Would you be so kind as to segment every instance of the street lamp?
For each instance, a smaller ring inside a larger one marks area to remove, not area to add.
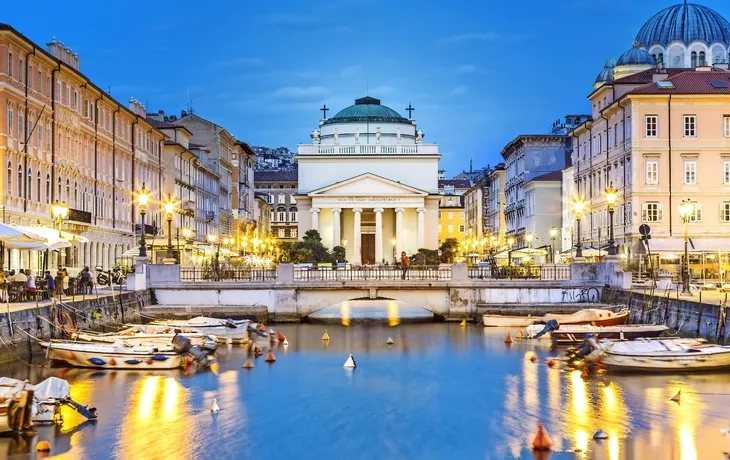
[[[558,232],[557,227],[553,226],[550,231],[551,243],[551,252],[552,250],[551,256],[551,260],[554,265],[555,262],[554,258],[555,254],[555,242]]]
[[[391,239],[392,248],[394,265],[395,265],[397,256],[396,255],[396,247],[397,241],[394,237],[393,239]]]
[[[513,237],[509,237],[507,241],[508,247],[508,266],[511,266],[511,251],[513,246],[515,242],[515,240]]]
[[[576,219],[577,227],[577,234],[576,253],[575,258],[583,258],[581,238],[580,227],[580,223],[585,207],[585,203],[579,199],[574,202],[574,210]]]
[[[53,217],[56,219],[57,228],[59,233],[59,239],[62,239],[62,226],[63,220],[68,217],[69,208],[63,203],[58,201],[53,204],[51,208]],[[62,265],[62,250],[60,247],[58,250],[58,268],[60,269]]]
[[[189,241],[191,239],[192,235],[192,229],[186,227],[182,230],[183,236],[184,237],[186,241]]]
[[[172,222],[175,210],[175,206],[173,201],[170,196],[168,201],[165,205],[165,208],[168,226],[168,246],[167,263],[174,263],[175,261],[173,252],[172,239]]]
[[[146,230],[145,221],[145,215],[146,215],[149,197],[149,190],[147,190],[144,182],[142,188],[138,193],[138,201],[140,209],[141,221],[141,237],[140,242],[139,257],[145,259],[147,258],[146,244],[145,237]]]
[[[614,214],[617,197],[617,190],[613,186],[611,182],[609,186],[605,191],[609,216],[609,239],[608,256],[617,256],[617,249],[615,244],[614,235]]]
[[[688,224],[695,209],[694,205],[688,198],[687,200],[683,200],[680,206],[680,215],[684,225],[684,260],[682,268],[683,289],[682,294],[691,294],[689,283],[689,271],[688,248]]]

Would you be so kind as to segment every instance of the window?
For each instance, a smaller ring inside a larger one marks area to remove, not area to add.
[[[73,105],[74,110],[78,112],[79,108],[78,101],[78,92],[74,90]]]
[[[28,168],[27,173],[27,178],[26,191],[27,197],[26,197],[28,200],[32,200],[32,172],[31,168]]]
[[[36,201],[40,203],[41,201],[42,187],[40,170],[37,173],[37,190]]]
[[[465,229],[465,227],[462,223],[460,226],[459,224],[459,231],[460,233],[464,233]]]
[[[280,238],[284,238],[285,236],[285,230],[284,228],[280,228],[279,230],[278,228],[278,237]]]
[[[21,59],[19,59],[18,72],[20,84],[24,82],[24,61]]]
[[[286,198],[284,194],[279,194],[278,197],[278,203],[280,204],[284,204],[286,201],[285,197]]]
[[[644,205],[642,220],[645,222],[660,222],[662,219],[662,205],[657,202],[645,202]]]
[[[17,195],[18,197],[22,197],[23,185],[23,169],[21,165],[18,165],[18,172],[17,177],[18,175],[17,188]]]
[[[460,213],[460,218],[463,219],[465,218],[465,213],[463,212]]]
[[[693,160],[691,161],[684,161],[684,184],[689,185],[697,185],[697,162]]]
[[[56,86],[56,100],[57,102],[61,102],[61,83],[57,81]]]
[[[12,174],[13,176],[12,163],[8,161],[7,174],[7,189],[8,191],[12,190]]]
[[[13,112],[11,108],[12,107],[8,105],[7,114],[7,125],[9,132],[8,134],[11,135],[13,126]]]
[[[724,137],[730,137],[730,115],[724,115],[723,118],[723,133]]]
[[[297,212],[295,211],[290,211],[290,221],[293,222],[297,222]]]
[[[291,238],[297,238],[298,234],[298,230],[295,228],[294,228],[290,230],[290,234]]]
[[[730,202],[723,202],[721,205],[721,222],[726,223],[730,223]]]
[[[438,232],[441,233],[442,231],[442,226],[440,223],[438,226]]]
[[[448,228],[448,233],[452,234],[454,230],[454,226],[450,224],[449,226],[448,224],[447,230]]]
[[[658,161],[654,160],[646,160],[646,185],[659,185],[658,174]]]
[[[267,200],[268,204],[273,204],[273,195],[269,194],[268,196],[267,194]]]
[[[272,210],[270,213],[270,220],[271,222],[275,222],[275,214]]]
[[[692,68],[696,68],[698,59],[697,53],[696,51],[692,51],[691,56],[691,66]]]
[[[38,147],[42,148],[43,127],[43,125],[41,124],[39,124],[38,127],[37,137]]]
[[[693,202],[692,205],[693,205],[691,214],[690,214],[689,218],[689,222],[695,223],[697,222],[701,222],[702,218],[702,205],[696,202]]]
[[[278,212],[278,218],[279,222],[286,222],[286,213],[284,212]]]
[[[723,182],[726,186],[730,184],[730,160],[727,160],[723,162]]]
[[[51,194],[51,181],[50,176],[51,175],[47,174],[46,179],[46,191],[45,200],[46,204],[50,204]]]
[[[14,54],[10,53],[8,55],[8,76],[12,78],[13,76],[13,55]]]
[[[453,219],[453,214],[455,213],[451,212],[449,212],[448,211],[447,216],[449,220]]]
[[[66,106],[71,106],[71,87],[69,86],[65,86],[65,97],[64,104],[68,105]]]
[[[696,115],[684,115],[684,137],[696,137]]]
[[[706,53],[703,51],[702,50],[699,54],[699,66],[706,66]]]
[[[33,66],[31,66],[29,67],[28,78],[28,85],[32,90],[33,84],[33,78],[34,70]]]
[[[654,115],[647,115],[645,122],[646,126],[645,133],[645,137],[650,138],[656,138],[658,135],[658,116]]]

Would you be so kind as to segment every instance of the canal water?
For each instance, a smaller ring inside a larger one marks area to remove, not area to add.
[[[222,346],[217,353],[220,367],[217,373],[99,371],[31,366],[18,362],[0,367],[0,374],[36,382],[48,376],[60,376],[71,381],[73,399],[97,406],[100,420],[89,424],[67,409],[63,427],[38,427],[35,439],[0,438],[0,458],[36,458],[35,442],[46,439],[52,446],[51,457],[63,459],[218,459],[227,458],[272,459],[322,458],[363,459],[435,459],[454,458],[503,459],[658,459],[667,460],[720,459],[730,448],[730,440],[719,433],[730,425],[730,376],[723,374],[684,376],[595,376],[584,382],[578,371],[548,367],[546,359],[560,355],[541,343],[518,341],[509,346],[504,343],[506,331],[447,323],[401,324],[391,319],[381,323],[348,321],[349,326],[326,324],[281,325],[278,329],[288,337],[289,347],[275,346],[276,362],[268,365],[259,357],[252,370],[240,369],[246,357],[242,346]],[[535,455],[528,447],[539,420],[544,422],[555,448],[550,456]],[[354,355],[358,366],[354,371],[342,368],[349,353]],[[591,435],[600,429],[609,432],[609,440],[594,442]],[[681,388],[682,398],[679,404],[668,400]],[[222,411],[216,414],[209,412],[215,398]],[[324,327],[332,340],[321,341]],[[534,352],[539,359],[533,363],[527,357]],[[385,345],[389,336],[396,344]]]

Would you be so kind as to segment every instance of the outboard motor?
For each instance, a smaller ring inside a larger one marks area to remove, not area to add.
[[[186,353],[190,351],[192,347],[192,345],[189,339],[179,334],[177,334],[173,337],[172,342],[173,346],[176,351],[181,354]]]
[[[239,328],[231,318],[228,318],[225,323],[224,322],[225,327],[232,328]]]
[[[586,357],[596,349],[597,349],[597,344],[595,340],[595,336],[592,334],[587,334],[584,338],[583,342],[578,346],[577,351],[577,355],[581,357]]]
[[[559,328],[559,324],[557,320],[552,319],[547,321],[543,329],[532,338],[534,339],[538,339],[544,335],[555,330]]]

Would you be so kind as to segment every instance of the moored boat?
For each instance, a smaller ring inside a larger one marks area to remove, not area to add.
[[[534,324],[543,324],[551,320],[556,320],[562,325],[588,324],[602,326],[609,326],[627,324],[629,317],[629,311],[626,309],[616,312],[610,310],[600,309],[585,309],[569,314],[547,314],[541,317],[497,315],[489,314],[483,315],[483,322],[485,327],[527,327]]]
[[[561,344],[567,344],[580,343],[589,335],[593,335],[601,339],[626,340],[632,340],[640,338],[652,338],[657,337],[669,329],[666,325],[650,325],[638,324],[611,326],[577,325],[568,325],[556,324],[551,321],[544,325],[531,325],[526,328],[526,336],[529,338],[538,338],[551,339],[554,343]]]
[[[32,416],[33,394],[33,389],[19,390],[7,395],[0,397],[0,434],[5,433],[16,433],[31,430],[33,426]]]
[[[218,338],[213,335],[196,332],[189,329],[169,328],[164,328],[152,333],[144,332],[140,327],[136,326],[134,327],[129,327],[119,332],[99,334],[87,332],[77,333],[72,336],[73,340],[79,341],[105,343],[106,344],[120,344],[124,346],[170,346],[175,336],[181,333],[190,340],[192,344],[199,347],[211,351],[216,351]]]
[[[142,331],[146,333],[152,333],[159,332],[161,328],[178,328],[187,329],[201,334],[214,335],[220,340],[226,342],[242,342],[248,339],[250,320],[239,320],[212,318],[203,316],[199,316],[188,320],[162,320],[154,321],[146,325],[128,325],[131,327],[138,327]]]
[[[700,339],[683,339],[642,339],[627,342],[597,341],[593,339],[586,340],[594,350],[586,359],[599,363],[608,370],[620,372],[657,372],[669,373],[715,371],[730,369],[730,346],[724,346],[709,344]]]
[[[67,381],[56,377],[50,377],[37,385],[33,385],[29,382],[5,377],[0,377],[0,399],[6,398],[21,391],[28,390],[33,390],[32,407],[32,420],[34,424],[41,424],[60,423],[62,419],[60,408],[62,404],[72,408],[90,420],[95,420],[97,416],[95,408],[80,404],[72,400],[70,396],[70,386]]]
[[[70,342],[66,341],[53,341],[49,342],[40,342],[40,346],[48,351],[48,359],[63,361],[73,366],[109,369],[174,369],[183,367],[185,363],[185,356],[176,352],[172,346],[125,346],[117,343],[111,344]]]

